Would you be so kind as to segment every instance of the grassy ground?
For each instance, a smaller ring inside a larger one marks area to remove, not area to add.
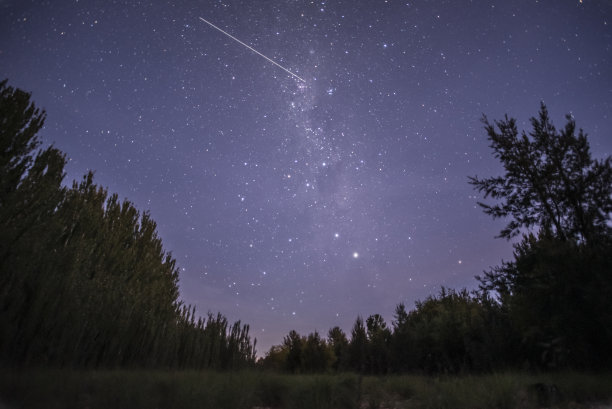
[[[184,371],[178,372],[117,370],[113,371],[31,370],[18,371],[0,370],[0,408],[46,408],[79,409],[116,408],[145,409],[195,408],[202,409],[305,408],[329,409],[402,408],[496,408],[500,409],[552,407],[565,408],[606,408],[612,400],[612,374],[598,374],[562,373],[535,375],[508,373],[487,375],[433,378],[420,376],[359,377],[353,374],[331,375],[286,375],[253,371],[226,373]]]

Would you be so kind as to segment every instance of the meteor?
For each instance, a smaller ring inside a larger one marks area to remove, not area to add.
[[[268,61],[282,69],[294,77],[305,83],[306,81],[286,68],[282,66],[273,60],[264,55],[248,45],[216,26],[210,22],[199,16],[199,19],[211,26],[242,45],[264,58]]]

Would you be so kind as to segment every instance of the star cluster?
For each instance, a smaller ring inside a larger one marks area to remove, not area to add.
[[[174,1],[0,0],[0,68],[12,85],[31,91],[35,102],[49,113],[42,137],[68,154],[67,183],[94,168],[97,182],[152,213],[164,243],[180,265],[182,299],[197,306],[200,313],[220,311],[229,318],[249,323],[262,353],[291,329],[304,333],[339,325],[347,331],[357,315],[381,314],[390,321],[396,303],[411,304],[445,286],[474,288],[474,275],[511,256],[511,244],[494,238],[504,221],[493,222],[481,213],[466,176],[500,174],[500,166],[491,155],[480,119],[483,113],[493,120],[509,113],[525,128],[543,100],[559,127],[568,113],[587,131],[596,158],[612,154],[612,5],[605,1],[391,1]],[[306,80],[302,82],[198,19],[204,18]]]

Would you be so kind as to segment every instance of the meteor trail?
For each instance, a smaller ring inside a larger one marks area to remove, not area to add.
[[[264,55],[248,45],[213,24],[201,17],[199,19],[216,29],[237,42],[246,47],[257,54],[261,56],[270,62],[279,67],[294,77],[305,83],[306,81],[286,68],[282,66],[273,60]]]

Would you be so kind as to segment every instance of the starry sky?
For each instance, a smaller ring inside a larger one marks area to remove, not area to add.
[[[493,158],[480,119],[483,113],[495,120],[507,113],[525,130],[543,100],[559,128],[570,113],[589,136],[594,157],[612,155],[612,2],[608,0],[402,0],[287,1],[113,0],[0,0],[0,78],[9,78],[9,84],[32,92],[34,101],[49,114],[41,137],[69,155],[66,184],[95,169],[95,181],[153,214],[166,249],[178,260],[182,300],[196,306],[199,313],[220,311],[230,319],[249,323],[260,355],[290,331],[324,333],[337,324],[348,332],[357,315],[381,314],[390,324],[395,306],[402,301],[408,306],[445,286],[476,288],[474,276],[512,256],[512,244],[495,237],[505,223],[487,218],[476,204],[478,197],[466,180],[470,175],[489,176],[501,174],[501,165]],[[198,18],[204,18],[303,79],[299,80]]]

